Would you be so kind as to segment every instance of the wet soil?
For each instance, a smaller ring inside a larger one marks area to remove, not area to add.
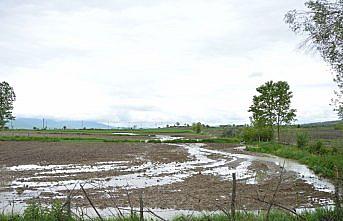
[[[0,169],[0,176],[2,180],[0,184],[0,192],[10,190],[6,187],[8,182],[29,179],[33,182],[45,182],[77,180],[92,181],[92,186],[86,189],[87,193],[97,207],[102,208],[120,206],[129,207],[128,195],[134,207],[139,207],[138,198],[142,193],[145,206],[151,208],[166,208],[175,209],[206,210],[213,211],[228,208],[231,197],[232,180],[211,174],[206,174],[207,167],[200,167],[194,170],[197,173],[185,178],[182,182],[176,182],[139,188],[127,189],[123,187],[102,186],[102,182],[96,182],[97,179],[104,178],[104,179],[121,175],[130,174],[130,171],[111,170],[74,173],[70,176],[60,173],[47,174],[43,177],[36,177],[37,170],[25,170],[11,171]],[[0,142],[0,165],[12,166],[29,164],[42,165],[66,165],[71,164],[84,165],[94,165],[99,162],[116,161],[128,161],[130,166],[139,166],[150,161],[155,165],[176,162],[180,164],[194,158],[186,149],[177,145],[142,143],[62,142]],[[247,168],[255,173],[254,179],[243,178],[237,182],[237,208],[250,210],[265,209],[266,205],[256,199],[270,200],[279,181],[282,168],[271,162],[253,161]],[[300,179],[294,172],[283,172],[281,186],[277,193],[275,202],[291,208],[312,207],[328,204],[333,194],[317,190],[311,185]],[[58,197],[69,195],[71,190],[62,189],[55,192],[45,191],[41,192],[38,200],[44,202],[50,202]],[[229,153],[251,154],[234,148],[238,145],[224,144],[209,144],[204,147],[210,150],[218,150]],[[72,191],[72,205],[77,206],[89,206],[83,192],[78,188]],[[244,159],[238,159],[232,162],[225,158],[228,162],[224,165],[230,168],[235,168],[241,164]],[[34,191],[37,187],[22,186],[14,191],[19,195],[26,191]],[[220,160],[224,155],[213,153],[206,156],[211,160]],[[148,176],[144,174],[146,169],[142,169],[142,176]],[[164,173],[159,174],[162,178]]]
[[[44,165],[57,164],[89,164],[106,161],[130,161],[134,162],[138,160],[169,163],[167,162],[181,162],[187,159],[187,151],[181,148],[165,144],[143,143],[117,143],[95,142],[22,142],[2,141],[0,144],[0,165],[10,166],[32,164]]]

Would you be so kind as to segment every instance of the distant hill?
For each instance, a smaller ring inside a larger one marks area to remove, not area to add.
[[[76,121],[72,120],[68,121],[64,120],[44,119],[46,125],[48,129],[59,129],[64,127],[65,126],[70,129],[80,129],[84,127],[89,128],[105,129],[109,127],[108,126],[104,124],[96,122],[97,121]],[[33,127],[42,128],[43,124],[42,119],[34,118],[16,118],[12,123],[13,128],[16,129],[32,129]],[[11,127],[11,125],[9,122],[8,126]]]
[[[343,121],[339,120],[335,120],[337,121],[330,121],[322,122],[318,122],[310,123],[302,124],[302,126],[307,127],[311,127],[326,126],[331,126],[341,123],[343,123]]]

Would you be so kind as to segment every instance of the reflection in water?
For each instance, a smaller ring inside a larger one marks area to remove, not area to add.
[[[8,202],[15,200],[16,211],[20,212],[21,208],[25,205],[24,201],[31,198],[39,196],[42,198],[41,193],[46,192],[52,193],[61,198],[65,197],[60,191],[71,189],[78,189],[80,183],[84,183],[85,180],[75,178],[82,173],[88,173],[112,171],[117,171],[119,175],[107,177],[90,179],[85,186],[85,188],[93,188],[94,184],[101,183],[102,188],[126,188],[131,189],[165,185],[183,181],[199,172],[205,175],[215,175],[225,179],[231,179],[231,174],[235,172],[238,180],[244,181],[248,184],[255,184],[266,179],[268,175],[264,172],[256,172],[248,168],[255,161],[273,163],[280,166],[285,162],[285,170],[293,172],[301,179],[314,186],[314,188],[320,191],[333,192],[335,187],[327,180],[321,179],[305,166],[294,161],[272,156],[254,156],[243,154],[236,154],[215,150],[206,149],[204,144],[196,144],[171,144],[187,150],[189,155],[189,160],[185,162],[158,163],[152,162],[147,162],[141,165],[135,166],[128,161],[119,161],[101,162],[91,165],[74,164],[62,165],[22,165],[10,167],[3,167],[3,170],[19,172],[28,172],[34,175],[31,177],[20,177],[11,182],[0,185],[0,209],[5,208]],[[158,139],[174,139],[169,136],[164,138],[162,135]],[[212,155],[219,156],[214,159],[210,157]],[[232,168],[228,166],[236,165]]]

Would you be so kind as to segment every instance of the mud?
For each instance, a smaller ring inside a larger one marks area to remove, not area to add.
[[[143,194],[145,206],[150,208],[207,211],[215,211],[229,206],[233,172],[237,173],[238,182],[237,187],[237,208],[251,210],[264,209],[265,205],[255,199],[260,197],[268,201],[271,197],[282,173],[282,183],[276,197],[276,203],[292,208],[308,208],[332,204],[332,187],[330,182],[317,177],[303,166],[293,162],[288,162],[284,169],[279,166],[282,159],[248,153],[242,148],[229,144],[163,144],[141,143],[93,143],[58,142],[54,143],[38,142],[0,142],[0,174],[1,178],[0,187],[0,207],[6,207],[8,201],[17,200],[18,207],[25,206],[27,202],[34,200],[48,203],[55,199],[65,200],[67,195],[72,194],[72,205],[77,206],[89,206],[79,186],[82,184],[96,206],[103,209],[118,206],[129,207],[128,195],[133,206],[138,207],[138,195]]]

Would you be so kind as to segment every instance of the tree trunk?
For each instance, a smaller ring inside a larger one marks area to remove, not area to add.
[[[277,142],[280,143],[280,116],[277,116]]]
[[[277,131],[278,143],[280,143],[280,125],[278,122],[277,127]]]

